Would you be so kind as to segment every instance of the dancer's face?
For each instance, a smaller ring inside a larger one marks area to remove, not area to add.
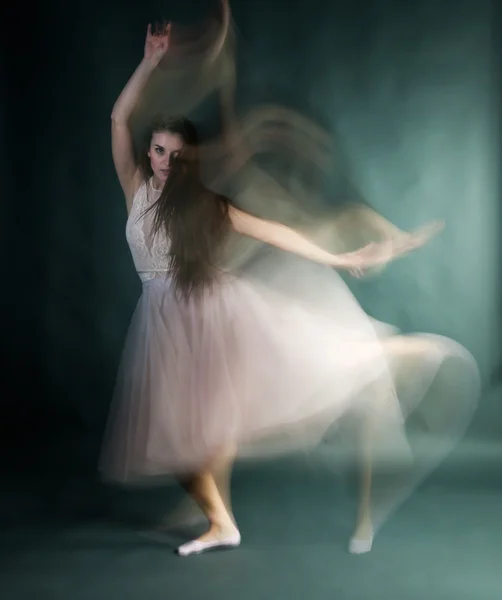
[[[164,185],[168,177],[170,169],[170,160],[176,157],[183,147],[183,141],[180,135],[167,132],[155,132],[152,137],[148,154],[151,166],[154,176],[158,183]]]

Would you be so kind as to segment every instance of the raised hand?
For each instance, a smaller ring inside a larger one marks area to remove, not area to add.
[[[144,54],[144,58],[156,66],[158,65],[168,50],[169,49],[170,41],[171,23],[165,23],[161,25],[156,24],[155,29],[153,33],[151,24],[148,25],[147,34],[145,42]]]

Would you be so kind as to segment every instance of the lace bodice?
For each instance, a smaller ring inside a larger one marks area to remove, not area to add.
[[[155,278],[158,274],[167,272],[169,244],[162,230],[154,238],[150,240],[153,216],[152,212],[143,214],[160,197],[160,191],[154,189],[151,180],[143,183],[135,194],[126,227],[126,237],[138,275],[143,282]]]

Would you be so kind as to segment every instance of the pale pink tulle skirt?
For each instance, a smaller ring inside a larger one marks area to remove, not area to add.
[[[146,282],[131,323],[123,353],[100,464],[103,477],[120,483],[197,471],[228,448],[237,449],[237,457],[255,457],[312,447],[339,429],[356,454],[361,419],[372,422],[374,463],[390,461],[410,466],[406,472],[375,497],[382,520],[452,448],[470,422],[477,400],[479,377],[475,361],[466,350],[448,338],[437,336],[402,337],[389,327],[369,319],[338,274],[306,269],[293,284],[296,290],[287,294],[247,278],[229,276],[200,298],[184,302],[177,301],[171,283],[162,276]],[[419,416],[418,436],[405,429],[404,421],[411,413]],[[312,290],[321,290],[318,303],[312,299]]]
[[[335,303],[330,317],[306,304],[246,280],[227,275],[224,280],[199,298],[184,302],[177,300],[170,282],[161,276],[146,282],[129,330],[122,358],[101,464],[104,476],[123,481],[145,476],[193,471],[230,446],[238,446],[238,454],[251,456],[284,449],[316,443],[323,432],[343,414],[363,401],[360,391],[375,383],[391,397],[386,417],[400,428],[402,421],[398,405],[392,394],[392,381],[377,337],[366,316],[354,300],[337,312]]]

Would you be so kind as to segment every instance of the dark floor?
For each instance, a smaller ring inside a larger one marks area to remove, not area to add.
[[[352,503],[340,477],[326,468],[325,456],[297,458],[237,470],[234,480],[234,502],[244,541],[240,549],[185,558],[174,555],[173,548],[185,537],[173,534],[159,543],[141,534],[183,497],[174,487],[124,492],[108,489],[86,478],[56,476],[4,482],[2,520],[6,525],[1,537],[2,573],[0,596],[3,600],[49,600],[208,599],[283,599],[392,600],[500,600],[502,596],[502,443],[477,443],[465,441],[455,455],[392,517],[379,534],[371,554],[351,557],[345,549],[350,534]]]

